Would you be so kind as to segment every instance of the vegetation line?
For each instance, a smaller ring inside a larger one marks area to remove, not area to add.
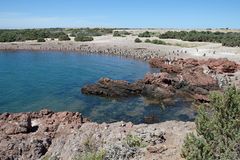
[[[230,32],[226,33],[222,32],[201,31],[189,31],[191,32],[183,31],[178,32],[176,31],[167,31],[166,33],[160,34],[159,38],[164,39],[169,39],[167,38],[174,39],[180,39],[184,41],[190,41],[195,42],[193,41],[202,42],[207,42],[222,43],[223,46],[236,47],[236,46],[240,47],[240,33],[236,33]]]

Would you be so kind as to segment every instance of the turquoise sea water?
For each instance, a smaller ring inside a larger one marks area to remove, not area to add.
[[[19,112],[38,111],[43,108],[48,108],[55,111],[76,111],[81,112],[84,116],[88,117],[93,121],[101,122],[126,121],[131,121],[135,123],[140,123],[145,122],[150,119],[151,123],[156,122],[170,120],[193,120],[195,114],[194,109],[190,107],[190,102],[179,98],[174,99],[173,103],[168,105],[163,109],[160,104],[154,103],[150,103],[142,97],[122,99],[111,99],[93,96],[82,95],[80,90],[84,85],[96,82],[100,77],[109,77],[113,79],[122,79],[132,81],[142,78],[145,73],[154,71],[145,63],[140,61],[113,56],[91,55],[75,53],[54,52],[44,51],[40,52],[26,51],[0,51],[0,113],[7,112]]]

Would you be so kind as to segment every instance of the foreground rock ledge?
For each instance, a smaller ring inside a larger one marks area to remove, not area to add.
[[[134,159],[138,160],[142,159],[146,160],[151,159],[172,159],[176,160],[181,159],[180,154],[181,146],[187,133],[195,131],[195,124],[192,122],[184,122],[170,121],[157,124],[146,124],[134,125],[131,123],[120,122],[108,124],[104,123],[100,124],[90,122],[86,119],[82,117],[80,113],[66,112],[59,112],[55,113],[48,110],[42,110],[39,112],[8,114],[9,113],[0,114],[0,159],[7,160],[27,159],[31,160],[40,159],[60,159],[69,160],[86,155],[89,152],[94,153],[98,151],[101,151],[105,153],[106,159]],[[131,138],[136,140],[141,143],[137,145],[131,145]]]

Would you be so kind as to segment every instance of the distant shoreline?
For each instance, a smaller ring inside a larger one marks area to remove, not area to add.
[[[19,51],[23,50],[30,51],[53,51],[74,52],[83,52],[89,54],[97,54],[102,55],[100,54],[109,55],[114,55],[123,57],[136,59],[140,59],[145,61],[151,58],[162,57],[163,55],[164,54],[159,54],[159,50],[154,50],[146,48],[131,48],[127,47],[127,48],[120,46],[107,46],[109,45],[103,46],[95,45],[94,43],[90,42],[81,43],[81,42],[64,41],[60,42],[54,41],[56,42],[46,42],[42,43],[34,42],[18,42],[4,43],[0,43],[0,51]]]
[[[96,51],[81,49],[59,49],[61,48],[57,49],[34,49],[30,48],[12,49],[2,49],[1,47],[0,51],[7,51],[5,52],[12,51],[29,51],[38,52],[45,51],[62,52],[75,52],[80,54],[84,53],[85,54],[94,54],[101,55],[114,56],[118,56],[126,58],[131,58],[133,59],[146,61],[150,59],[151,58],[156,58],[156,55],[155,57],[143,56],[142,55],[138,56],[134,54],[135,55],[129,54],[122,54],[117,52],[113,52],[113,50],[108,52],[104,52],[103,50],[94,50]],[[120,52],[122,52],[121,50]]]
[[[135,43],[134,41],[137,36],[130,35],[125,37],[114,37],[111,35],[102,36],[94,37],[94,41],[86,42],[76,42],[72,39],[69,41],[65,41],[51,40],[47,39],[46,42],[29,41],[21,42],[4,42],[0,43],[0,50],[3,51],[13,50],[14,51],[20,50],[37,51],[52,51],[75,52],[82,52],[86,53],[93,54],[115,55],[128,58],[138,59],[146,61],[152,58],[156,58],[163,57],[172,59],[187,58],[201,59],[218,58],[227,58],[233,61],[240,62],[240,47],[225,47],[220,44],[216,43],[204,42],[190,42],[172,39],[163,40],[172,45],[159,45],[147,43]],[[142,42],[148,38],[141,38]],[[149,39],[156,39],[154,36]]]

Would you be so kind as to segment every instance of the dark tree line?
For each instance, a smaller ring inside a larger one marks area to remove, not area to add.
[[[60,29],[23,29],[19,30],[15,29],[17,30],[0,30],[0,42],[13,42],[18,41],[35,40],[47,38],[58,38],[62,36],[67,36],[67,34]]]
[[[108,34],[112,34],[113,30],[114,29],[96,28],[79,28],[75,29],[55,28],[49,28],[47,29],[4,29],[0,30],[0,42],[13,42],[17,41],[36,40],[40,40],[40,41],[45,38],[50,38],[52,39],[57,38],[60,40],[69,40],[68,34],[71,34],[71,36],[76,37],[80,37],[77,39],[81,39],[86,40],[86,39],[90,40],[92,36],[99,36]]]
[[[201,31],[189,31],[191,32],[183,31],[179,31],[181,32],[175,31],[168,31],[168,32],[161,34],[160,34],[159,38],[165,39],[169,38],[174,39],[180,39],[186,41],[190,41],[207,42],[222,43],[223,46],[236,47],[236,46],[240,47],[240,33],[229,32],[225,33],[221,32]]]

